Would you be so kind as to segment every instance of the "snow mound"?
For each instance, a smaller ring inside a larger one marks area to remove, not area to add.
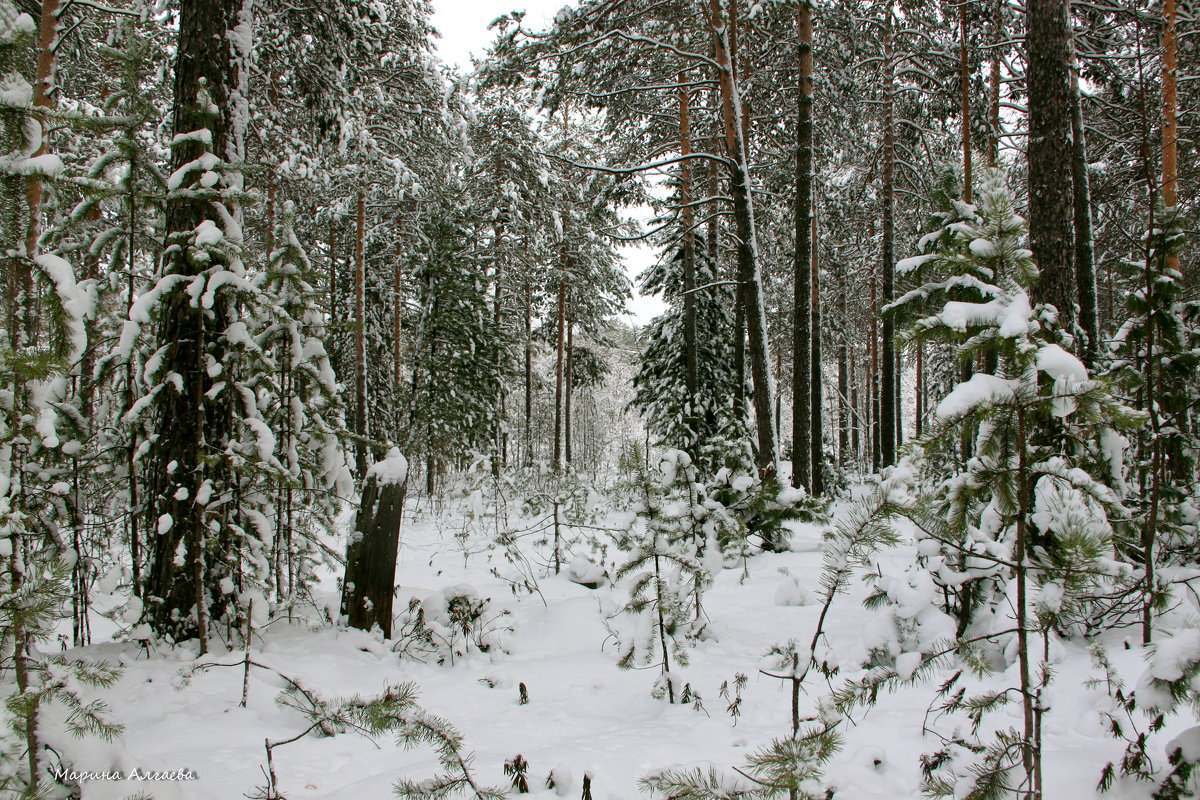
[[[781,582],[776,591],[774,601],[776,606],[795,607],[808,606],[815,603],[815,597],[811,591],[800,584],[800,579],[794,575],[786,575]]]
[[[596,589],[607,585],[608,577],[603,569],[589,558],[580,554],[574,558],[568,567],[567,576],[570,581],[591,589]]]
[[[385,458],[369,467],[367,474],[368,478],[375,477],[381,485],[398,485],[406,483],[408,471],[408,463],[406,459],[400,452],[398,448],[392,447]]]

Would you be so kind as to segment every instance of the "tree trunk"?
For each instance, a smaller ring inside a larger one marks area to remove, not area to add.
[[[892,5],[890,0],[886,11],[884,48],[885,68],[884,79],[885,83],[882,182],[882,238],[881,242],[882,302],[886,307],[894,298],[894,220],[895,206],[894,189],[895,147],[894,128],[895,124],[894,105],[895,94],[894,55],[892,36]],[[896,422],[897,382],[894,343],[894,324],[888,315],[882,321],[881,363],[879,407],[880,465],[886,467],[895,463],[896,449]]]
[[[34,108],[50,109],[55,105],[56,51],[60,26],[58,17],[60,0],[42,0],[32,104]],[[34,175],[27,178],[28,227],[26,233],[25,256],[27,260],[21,267],[20,277],[23,288],[24,333],[28,344],[36,343],[39,322],[38,305],[34,296],[32,277],[29,265],[37,254],[41,228],[41,213],[44,194],[42,177]],[[36,157],[46,154],[48,147],[48,132],[45,122],[34,118],[39,130],[39,145],[31,156]]]
[[[972,144],[970,125],[971,110],[970,93],[970,76],[968,54],[967,2],[958,3],[960,43],[960,101],[963,178],[963,200],[967,203],[973,203]]]
[[[567,322],[565,357],[564,396],[564,424],[563,428],[564,440],[565,461],[569,466],[573,459],[572,436],[572,396],[573,376],[574,332],[575,322],[573,318],[574,311],[572,307]]]
[[[347,546],[346,567],[341,606],[341,613],[351,627],[367,630],[378,624],[385,637],[390,638],[396,567],[407,482],[407,465],[394,449],[379,466],[388,468],[384,471],[371,470],[365,480],[360,506],[355,521],[354,531]],[[397,472],[391,469],[392,464],[404,467]]]
[[[1016,538],[1013,557],[1016,566],[1014,578],[1017,585],[1016,619],[1018,642],[1018,655],[1023,724],[1022,762],[1027,776],[1028,796],[1031,800],[1041,800],[1040,759],[1040,742],[1036,736],[1035,717],[1038,701],[1033,688],[1028,639],[1029,629],[1027,583],[1028,516],[1031,508],[1027,461],[1026,426],[1023,408],[1018,408],[1017,417],[1019,457],[1018,462],[1018,515],[1016,523]]]
[[[392,303],[393,329],[392,355],[393,359],[393,391],[399,391],[403,383],[403,271],[400,261],[401,245],[398,240],[396,247],[396,262],[393,269]]]
[[[364,479],[368,466],[368,454],[365,439],[367,435],[367,392],[365,331],[366,325],[365,292],[365,194],[360,190],[356,196],[355,268],[354,277],[354,411],[353,430],[358,438],[355,445],[356,463],[356,476],[360,481]]]
[[[812,352],[810,378],[810,408],[811,414],[810,439],[811,491],[812,495],[820,495],[824,493],[823,476],[823,380],[821,346],[820,287],[818,264],[818,252],[815,246],[817,239],[816,218],[814,214],[811,221],[811,234],[814,245],[811,252],[810,263],[810,279],[812,296],[811,307],[811,344]]]
[[[1086,128],[1083,113],[1078,59],[1075,53],[1073,32],[1071,38],[1071,112],[1073,204],[1074,263],[1080,313],[1080,324],[1084,337],[1080,353],[1088,369],[1095,369],[1099,353],[1100,340],[1092,215],[1092,203],[1088,170]]]
[[[1178,207],[1178,175],[1177,160],[1178,156],[1177,91],[1177,41],[1176,30],[1177,0],[1163,0],[1163,65],[1162,86],[1163,100],[1162,143],[1162,174],[1164,206],[1170,211]],[[1167,255],[1167,269],[1178,270],[1181,264],[1178,253]]]
[[[1005,35],[1003,16],[1004,0],[995,0],[993,11],[993,37],[989,76],[990,100],[990,132],[987,164],[991,167],[996,167],[998,163],[999,146],[1002,133],[1002,126],[1000,109],[1001,83],[1000,67],[1001,59],[1001,44]]]
[[[923,423],[925,412],[925,397],[924,342],[917,344],[915,369],[916,377],[915,436],[919,439],[923,433]]]
[[[533,460],[532,417],[533,380],[533,346],[532,339],[533,327],[532,290],[530,282],[526,279],[524,288],[525,292],[524,319],[525,329],[524,352],[524,463],[528,466]]]
[[[267,177],[266,229],[264,233],[265,254],[268,264],[275,247],[275,231],[277,216],[277,184],[275,175],[273,170],[268,167]]]
[[[896,405],[896,422],[895,445],[898,451],[904,442],[904,398],[903,394],[900,390],[900,378],[904,373],[903,348],[895,348],[895,374],[897,378]]]
[[[126,455],[127,480],[129,488],[128,529],[131,563],[132,595],[142,598],[142,559],[139,523],[141,519],[138,466],[136,458],[139,442],[136,428],[130,427]],[[126,299],[127,306],[126,319],[130,318],[138,293],[136,277],[137,230],[138,226],[136,183],[137,164],[131,160],[128,177],[129,228],[127,247],[127,276]],[[135,402],[135,384],[136,376],[134,359],[130,356],[125,359],[125,383],[123,395],[122,417],[132,409]]]
[[[770,378],[765,312],[762,299],[754,215],[741,95],[735,69],[736,53],[730,49],[729,29],[719,0],[709,0],[709,25],[713,34],[715,57],[718,66],[723,125],[730,170],[730,186],[737,239],[737,267],[739,286],[747,326],[754,413],[757,433],[756,463],[761,477],[770,478],[776,473],[776,440],[771,399],[773,391]]]
[[[850,380],[849,410],[850,414],[850,445],[852,454],[857,466],[861,467],[862,458],[861,437],[861,424],[862,416],[860,412],[859,391],[859,378],[853,349],[848,348],[848,372]]]
[[[837,349],[838,389],[838,466],[844,469],[848,461],[848,454],[850,446],[850,431],[849,384],[851,367],[848,360],[848,310],[844,263],[836,263],[837,284],[838,344]]]
[[[210,310],[194,307],[185,282],[164,296],[157,339],[163,357],[161,373],[179,375],[178,390],[169,383],[155,397],[155,416],[158,435],[150,447],[151,519],[157,520],[161,533],[154,538],[152,562],[146,585],[146,618],[157,633],[180,639],[198,635],[205,653],[209,589],[204,585],[206,541],[210,538],[206,507],[194,501],[202,485],[210,481],[214,498],[226,497],[234,484],[224,455],[232,431],[231,390],[208,397],[215,380],[207,373],[206,362],[225,363],[224,331],[232,320],[233,302],[220,295]],[[248,71],[229,31],[253,20],[248,0],[180,0],[174,95],[174,135],[209,129],[212,151],[227,164],[239,164],[244,156],[239,120],[246,114]],[[189,259],[187,243],[202,221],[222,226],[222,216],[211,201],[184,198],[171,200],[166,213],[167,251],[164,273],[188,276],[198,275],[214,265]],[[199,158],[207,149],[199,140],[183,141],[172,150],[172,169],[177,170]],[[202,86],[217,114],[197,102]],[[238,217],[236,207],[220,210]],[[181,544],[184,550],[182,561],[176,563]]]
[[[561,471],[563,464],[563,439],[562,435],[565,343],[565,282],[560,278],[557,295],[556,326],[555,408],[554,413],[553,457],[553,467],[556,472]],[[570,263],[566,262],[564,266]]]
[[[1073,335],[1078,306],[1072,249],[1073,239],[1073,209],[1071,167],[1071,99],[1068,0],[1028,0],[1026,45],[1029,118],[1029,208],[1030,244],[1040,275],[1033,292],[1033,301],[1055,306],[1063,332]]]
[[[499,254],[503,252],[504,230],[503,224],[497,222],[494,228],[493,245],[496,259],[493,277],[493,334],[495,345],[495,353],[493,358],[496,416],[493,431],[493,443],[494,451],[491,455],[492,472],[494,477],[498,478],[507,456],[507,444],[505,430],[506,410],[505,384],[502,378],[504,349],[500,344],[503,340],[503,274],[504,264]]]
[[[746,340],[745,321],[745,310],[741,291],[736,291],[735,297],[734,354],[735,392],[734,396],[735,414],[740,423],[746,416],[746,382],[745,359]]]
[[[679,91],[680,115],[680,152],[685,158],[680,164],[680,198],[683,229],[682,252],[683,282],[683,312],[685,360],[685,380],[690,410],[688,415],[694,415],[696,407],[700,400],[699,391],[696,316],[696,270],[694,224],[694,214],[691,206],[692,194],[690,166],[686,157],[691,153],[690,130],[690,91],[682,87]],[[686,81],[686,72],[679,72],[679,83]]]
[[[879,394],[879,345],[877,287],[875,278],[872,274],[870,288],[871,320],[869,345],[870,355],[870,371],[867,383],[868,427],[871,451],[871,467],[873,472],[879,472],[881,465],[880,409]]]
[[[338,294],[338,262],[336,257],[337,239],[336,217],[331,220],[328,236],[329,246],[329,267],[327,292],[329,297],[329,318],[333,331],[341,318],[340,313],[340,304]],[[340,364],[340,360],[333,362]]]
[[[800,74],[797,132],[796,198],[794,211],[795,223],[795,245],[793,272],[792,485],[813,491],[814,463],[812,452],[813,431],[812,344],[815,330],[812,317],[811,264],[814,245],[812,206],[813,154],[813,131],[812,40],[813,36],[812,5],[808,0],[800,0],[798,21],[798,43]]]

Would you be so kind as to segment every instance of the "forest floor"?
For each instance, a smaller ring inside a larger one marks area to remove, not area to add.
[[[702,709],[651,698],[657,670],[621,670],[606,621],[627,599],[619,587],[586,588],[561,575],[540,578],[541,594],[514,596],[508,583],[491,574],[501,555],[471,551],[453,536],[456,520],[418,508],[407,515],[397,576],[397,607],[463,583],[491,600],[488,609],[512,611],[497,622],[504,651],[474,652],[445,665],[402,660],[380,638],[358,631],[277,622],[255,633],[252,659],[300,682],[324,698],[380,694],[390,685],[412,681],[419,687],[419,704],[458,727],[482,782],[507,786],[502,764],[520,753],[528,762],[532,797],[580,797],[583,776],[590,773],[595,800],[639,798],[638,779],[669,766],[713,764],[727,771],[789,729],[789,688],[758,671],[768,648],[794,638],[807,643],[817,622],[822,530],[813,524],[791,524],[791,553],[759,554],[722,572],[704,599],[709,637],[696,643],[679,674],[701,698]],[[221,650],[197,660],[194,647],[148,653],[137,644],[109,641],[67,654],[120,661],[126,669],[118,685],[102,693],[126,733],[115,743],[63,738],[50,743],[79,770],[193,770],[196,780],[168,782],[86,780],[82,800],[130,797],[139,790],[161,800],[237,800],[264,784],[264,740],[290,739],[308,726],[304,716],[275,702],[285,682],[267,669],[252,669],[246,708],[241,707],[243,650]],[[845,745],[828,765],[826,783],[844,800],[920,798],[920,756],[938,749],[938,739],[922,733],[941,677],[886,694],[843,726]],[[1121,758],[1123,744],[1109,735],[1100,711],[1113,706],[1085,648],[1067,643],[1057,654],[1045,725],[1046,798],[1091,798],[1104,763]],[[292,800],[389,798],[398,777],[430,778],[438,767],[430,748],[403,750],[387,735],[375,741],[351,732],[332,737],[309,736],[274,750],[280,792]],[[833,604],[828,625],[830,649],[852,662],[870,631],[869,613],[861,604],[866,588],[860,584]],[[1146,666],[1135,628],[1109,641],[1110,659],[1130,686]],[[839,680],[812,675],[802,702],[804,714]],[[730,714],[719,688],[726,682],[732,691],[738,672],[747,676],[737,717]],[[1020,728],[1019,703],[991,714],[986,726]],[[981,682],[998,689],[1016,685],[1016,665]],[[1144,798],[1145,788],[1123,783],[1103,797]],[[336,579],[330,575],[321,600],[336,608]],[[185,681],[180,676],[200,662],[239,665],[201,670]],[[557,769],[558,792],[543,788],[550,770]],[[527,688],[528,704],[519,704],[519,683]],[[913,551],[901,548],[892,558],[909,558]]]

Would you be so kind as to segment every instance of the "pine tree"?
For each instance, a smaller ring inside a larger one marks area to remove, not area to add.
[[[37,797],[45,777],[44,750],[40,728],[42,707],[56,699],[67,706],[76,733],[95,733],[111,738],[121,730],[105,717],[106,707],[83,696],[84,687],[112,685],[120,671],[106,664],[91,665],[41,654],[37,646],[52,638],[71,592],[71,576],[80,554],[61,534],[77,525],[67,480],[69,459],[83,437],[66,401],[72,389],[68,376],[84,356],[87,340],[84,319],[94,313],[95,299],[88,286],[77,283],[73,266],[58,254],[39,251],[40,238],[34,218],[41,210],[26,192],[28,180],[46,184],[61,173],[62,160],[43,149],[41,118],[33,115],[35,92],[23,72],[34,27],[31,17],[0,1],[0,75],[6,112],[0,132],[0,206],[3,210],[0,234],[5,254],[3,269],[9,300],[0,347],[0,385],[4,386],[0,414],[0,606],[2,617],[0,648],[9,657],[0,676],[5,698],[3,711],[6,746],[0,759],[0,788]],[[24,763],[10,755],[22,748]]]
[[[631,578],[630,599],[623,610],[633,618],[633,631],[620,636],[620,668],[658,666],[660,674],[654,688],[654,697],[666,697],[670,703],[683,702],[684,683],[673,667],[688,664],[688,642],[701,635],[707,622],[702,606],[702,597],[722,563],[719,541],[722,523],[729,524],[729,517],[717,513],[705,502],[692,460],[684,451],[668,450],[662,454],[657,475],[649,472],[639,463],[634,472],[637,517],[630,532],[631,547],[628,560],[617,569],[616,580]]]
[[[651,322],[645,334],[645,344],[634,380],[634,404],[662,445],[687,452],[707,478],[725,465],[722,450],[744,437],[745,422],[739,419],[731,401],[739,378],[734,372],[732,354],[734,292],[721,278],[703,250],[695,254],[696,289],[694,295],[697,385],[705,390],[693,396],[687,391],[685,351],[682,345],[684,318],[680,292],[684,291],[680,273],[681,254],[678,250],[672,259],[651,268],[642,277],[642,291],[665,296],[672,308]]]
[[[412,380],[409,399],[407,451],[426,460],[427,484],[432,489],[443,467],[460,462],[474,449],[486,451],[493,433],[497,414],[495,388],[499,381],[496,352],[506,344],[496,339],[483,278],[465,256],[465,231],[460,220],[447,208],[445,217],[428,222],[423,246],[414,256],[413,276],[419,313],[414,332]]]
[[[1130,501],[1135,531],[1125,557],[1141,567],[1143,585],[1142,616],[1143,643],[1152,641],[1155,613],[1167,600],[1167,587],[1156,574],[1159,567],[1190,562],[1195,539],[1195,522],[1186,510],[1195,493],[1195,418],[1198,394],[1197,380],[1200,306],[1182,300],[1182,275],[1170,265],[1184,244],[1179,215],[1160,206],[1146,238],[1145,258],[1127,263],[1124,270],[1139,284],[1127,297],[1128,316],[1115,336],[1110,371],[1134,406],[1146,413],[1149,424],[1135,435],[1136,452],[1128,482],[1137,489]]]
[[[966,424],[978,423],[973,455],[961,473],[948,478],[919,524],[931,547],[925,552],[934,581],[960,588],[960,637],[993,641],[997,630],[1014,629],[1023,725],[974,778],[975,791],[1019,769],[1021,789],[1041,797],[1041,700],[1049,675],[1045,663],[1038,667],[1034,640],[1094,615],[1089,600],[1097,591],[1095,563],[1113,552],[1111,519],[1120,511],[1120,431],[1138,425],[1140,417],[1122,405],[1062,346],[1063,336],[1052,310],[1030,304],[1028,289],[1036,275],[1031,254],[1024,246],[1025,223],[1015,215],[1012,198],[1000,172],[985,173],[978,192],[978,221],[958,223],[948,230],[959,246],[933,259],[973,261],[971,286],[983,296],[977,301],[950,301],[912,326],[910,337],[949,337],[965,352],[995,352],[997,373],[979,372],[956,387],[937,407],[933,424],[919,447],[957,440]],[[931,791],[941,792],[955,780],[931,782]],[[1004,604],[1014,608],[1011,622],[1000,617]]]
[[[269,579],[277,603],[293,606],[307,598],[317,565],[331,561],[324,534],[335,529],[342,501],[353,489],[342,445],[345,437],[343,401],[322,341],[326,325],[318,307],[313,268],[294,230],[296,210],[290,201],[284,207],[275,241],[279,244],[256,282],[256,301],[261,309],[255,316],[254,343],[263,357],[256,362],[257,374],[244,382],[248,391],[254,392],[262,424],[276,436],[277,470],[268,478],[274,482],[268,509],[273,513]]]

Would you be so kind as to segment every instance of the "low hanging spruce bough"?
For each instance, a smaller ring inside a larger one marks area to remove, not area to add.
[[[412,682],[391,686],[380,696],[366,698],[359,696],[326,701],[294,680],[287,679],[289,686],[276,700],[279,704],[299,712],[310,724],[300,732],[289,738],[265,741],[266,766],[262,769],[267,782],[246,797],[252,800],[284,800],[274,762],[274,749],[295,742],[314,732],[324,736],[333,736],[347,732],[355,732],[373,739],[384,734],[393,734],[398,745],[406,749],[427,746],[435,751],[441,770],[432,777],[421,779],[402,777],[394,784],[394,794],[403,800],[434,800],[462,796],[476,800],[500,800],[508,794],[504,789],[480,783],[473,771],[473,755],[465,750],[461,733],[447,720],[428,713],[417,704],[417,688]]]

